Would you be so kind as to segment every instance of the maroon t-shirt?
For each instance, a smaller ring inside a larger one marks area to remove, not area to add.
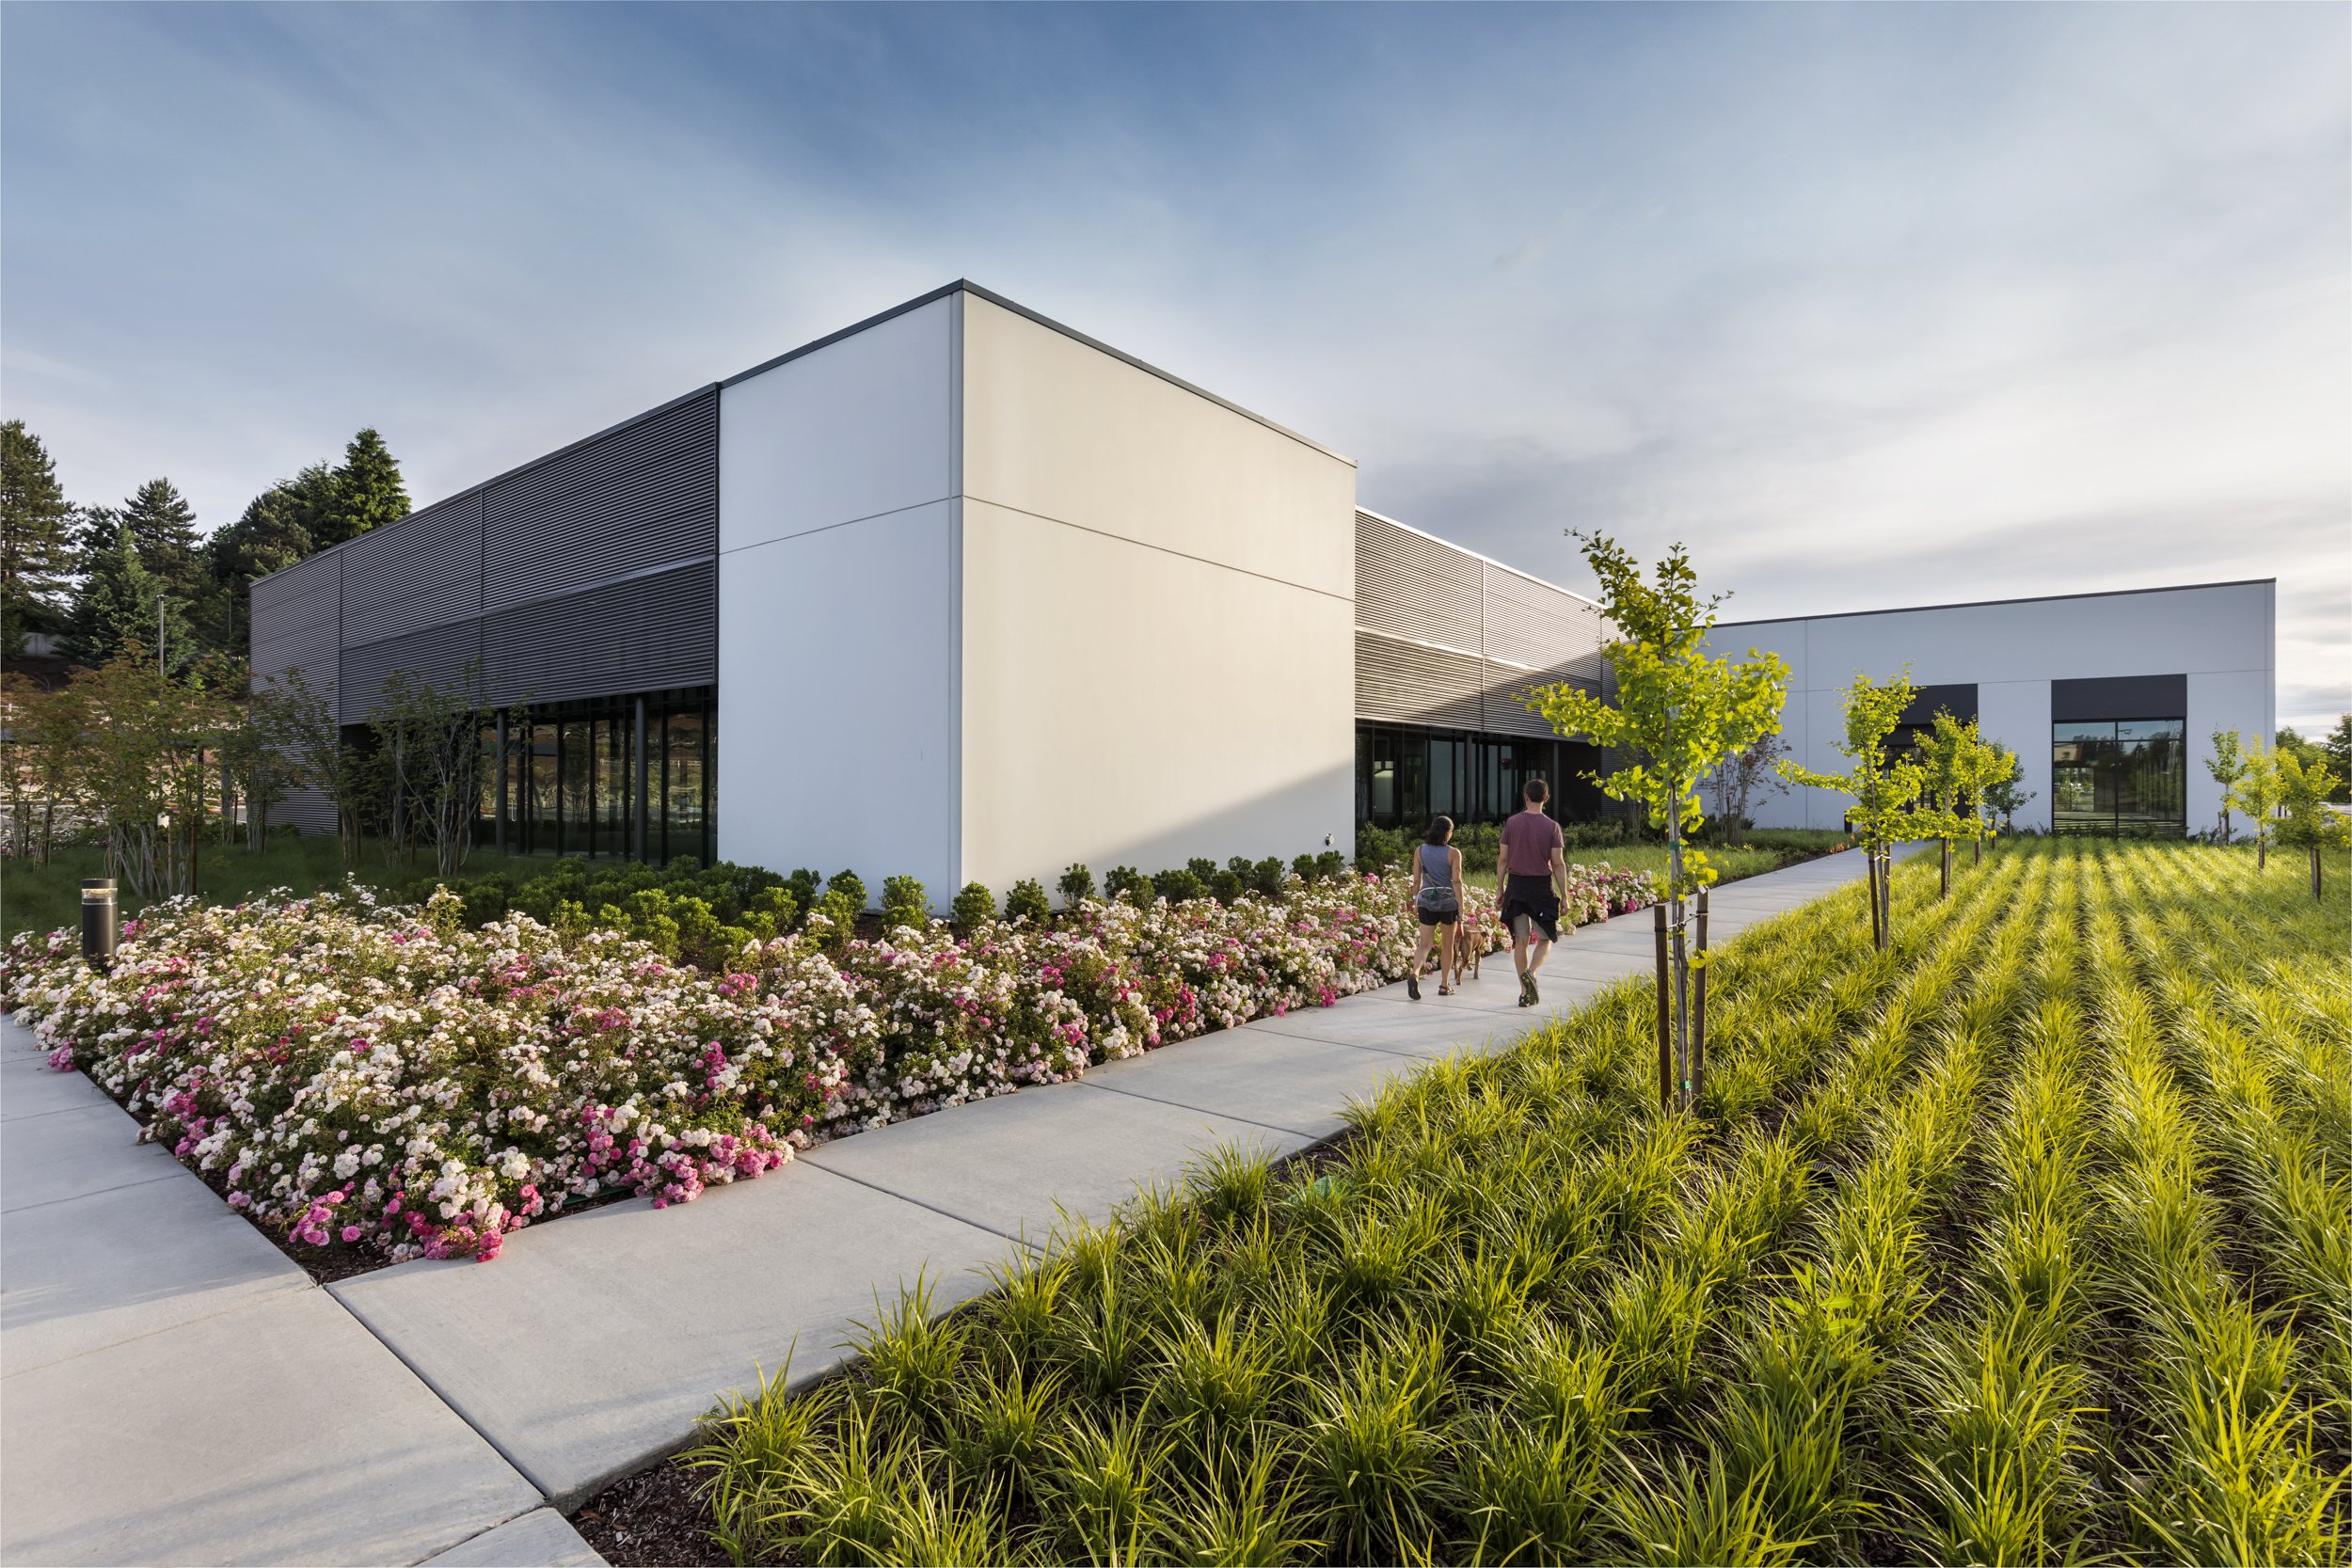
[[[1564,847],[1564,835],[1558,823],[1539,811],[1523,811],[1509,817],[1501,830],[1501,841],[1507,854],[1507,863],[1512,877],[1549,878],[1552,852]]]

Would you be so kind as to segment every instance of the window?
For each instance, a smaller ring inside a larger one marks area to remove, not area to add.
[[[483,805],[476,831],[479,842],[503,841],[512,852],[628,857],[635,847],[640,763],[636,753],[638,697],[625,695],[507,710],[508,749],[503,823],[499,809],[500,776],[494,756],[485,768]],[[715,693],[708,687],[646,694],[644,704],[646,744],[643,765],[646,859],[659,863],[683,856],[708,863],[715,855]]]
[[[2058,833],[2174,837],[2185,835],[2185,725],[2183,718],[2059,721],[2053,724],[2052,776],[2053,830]]]

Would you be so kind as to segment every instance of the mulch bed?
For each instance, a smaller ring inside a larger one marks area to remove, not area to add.
[[[592,1497],[570,1521],[593,1548],[615,1568],[676,1568],[680,1565],[723,1564],[726,1560],[708,1536],[709,1514],[696,1489],[701,1478],[677,1457],[620,1481]]]

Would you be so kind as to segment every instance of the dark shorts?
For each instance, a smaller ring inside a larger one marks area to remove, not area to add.
[[[1517,937],[1518,920],[1524,918],[1533,923],[1547,942],[1556,942],[1558,938],[1559,900],[1549,876],[1524,877],[1511,876],[1504,890],[1500,910],[1501,921]]]
[[[1454,910],[1440,912],[1417,902],[1415,906],[1420,924],[1424,927],[1457,924],[1459,919],[1458,906]]]

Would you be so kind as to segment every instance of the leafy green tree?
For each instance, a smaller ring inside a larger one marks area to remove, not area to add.
[[[1915,693],[1907,669],[1883,686],[1873,683],[1866,673],[1857,671],[1846,701],[1844,739],[1836,748],[1852,764],[1844,774],[1830,774],[1787,763],[1782,771],[1791,782],[1845,793],[1854,800],[1849,815],[1867,854],[1874,943],[1884,952],[1891,942],[1891,868],[1893,845],[1919,836],[1936,836],[1942,822],[1937,813],[1916,811],[1929,778],[1924,769],[1908,756],[1891,756],[1886,744]]]
[[[2003,832],[2014,831],[2014,816],[2037,793],[2023,789],[2024,768],[2022,760],[2002,742],[1987,741],[1988,758],[1979,798],[1988,830],[1996,817]]]
[[[316,548],[342,543],[407,515],[411,508],[397,462],[375,429],[369,427],[358,432],[347,446],[343,461],[334,473],[336,491],[332,506],[312,531]]]
[[[1704,1040],[1693,1049],[1690,1014],[1690,967],[1683,937],[1688,896],[1715,880],[1718,873],[1687,839],[1703,819],[1700,785],[1710,771],[1777,730],[1788,670],[1778,656],[1751,649],[1744,662],[1708,656],[1707,641],[1724,594],[1700,597],[1686,549],[1676,543],[1645,581],[1638,561],[1605,535],[1572,533],[1600,583],[1603,615],[1617,636],[1601,650],[1616,680],[1613,704],[1572,683],[1530,690],[1526,701],[1562,736],[1581,736],[1625,759],[1624,767],[1592,778],[1610,798],[1639,804],[1668,837],[1669,871],[1665,892],[1673,935],[1665,963],[1669,1006],[1666,1022],[1684,1106],[1693,1102],[1703,1079]]]
[[[2282,751],[2276,757],[2281,816],[2276,833],[2280,846],[2301,847],[2308,851],[2312,890],[2315,899],[2322,897],[2324,855],[2328,849],[2352,847],[2352,817],[2330,809],[2328,803],[2342,782],[2326,753],[2315,748],[2304,755]]]
[[[2258,743],[2248,747],[2244,754],[2245,771],[2229,794],[2230,804],[2248,816],[2254,830],[2259,870],[2266,868],[2267,850],[2275,836],[2277,815],[2286,797],[2281,759],[2296,756],[2292,750],[2265,749]]]
[[[2232,809],[2234,790],[2247,772],[2248,765],[2240,732],[2234,729],[2216,729],[2211,736],[2212,753],[2204,765],[2222,794],[2218,825],[2220,841],[2226,845],[2233,837]]]
[[[17,655],[28,631],[56,631],[63,622],[65,582],[72,565],[72,508],[67,501],[53,461],[40,439],[19,420],[0,423],[0,655]]]
[[[216,774],[207,756],[232,725],[231,709],[210,666],[200,664],[177,680],[161,673],[147,647],[131,641],[105,662],[76,676],[73,684],[83,704],[83,726],[76,741],[79,799],[104,831],[109,874],[123,879],[135,902],[195,890],[200,835]]]
[[[1941,896],[1949,896],[1953,840],[1962,837],[1976,838],[1978,827],[1972,798],[1978,787],[1984,747],[1976,720],[1961,721],[1948,712],[1940,710],[1933,716],[1931,729],[1920,737],[1915,758],[1923,773],[1923,794],[1931,820],[1915,820],[1914,832],[1931,832],[1939,841],[1941,860]]]

